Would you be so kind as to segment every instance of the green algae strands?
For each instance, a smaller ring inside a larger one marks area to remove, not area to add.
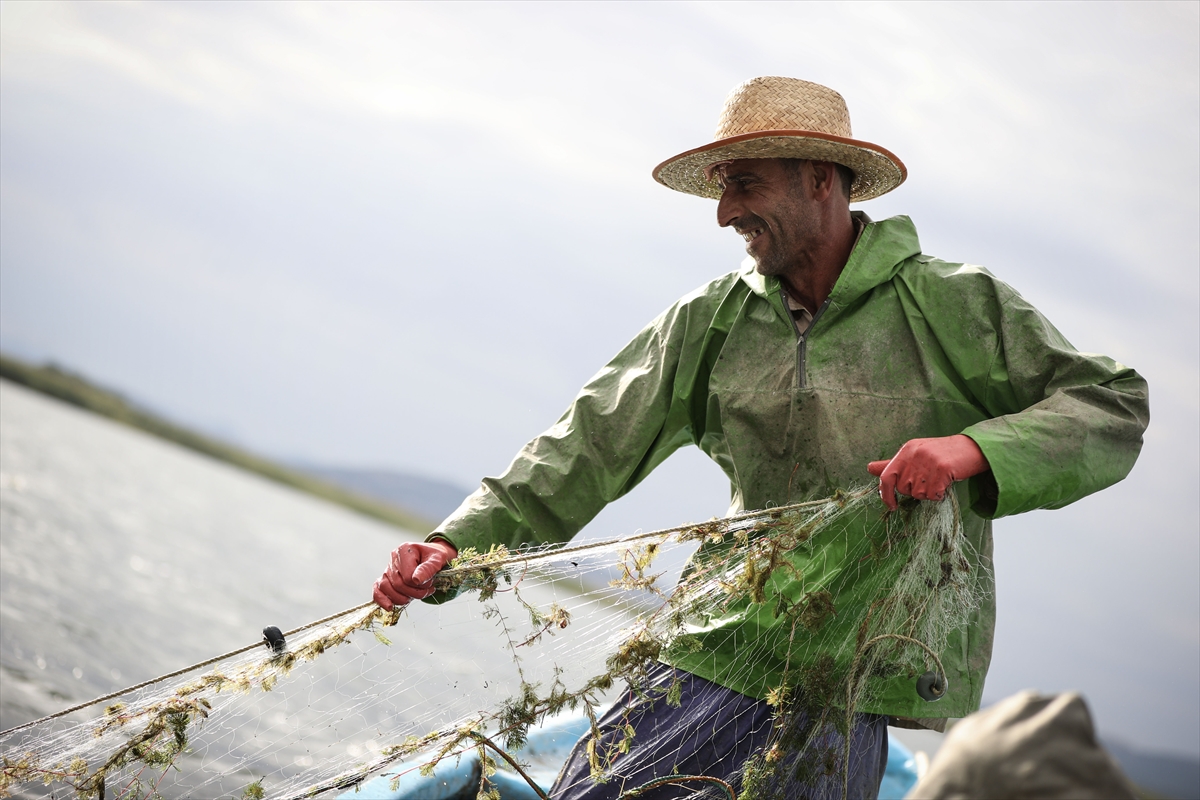
[[[191,450],[350,509],[364,515],[418,534],[430,533],[436,523],[405,510],[337,487],[215,439],[194,432],[137,407],[115,392],[99,387],[82,377],[52,364],[34,366],[0,353],[0,377],[73,405],[159,437]]]

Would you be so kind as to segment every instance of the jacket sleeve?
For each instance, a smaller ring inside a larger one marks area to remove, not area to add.
[[[682,342],[686,327],[686,307],[674,306],[642,331],[585,385],[571,405],[552,427],[526,444],[501,476],[485,478],[481,486],[430,536],[448,540],[459,549],[474,547],[483,553],[491,544],[517,545],[569,540],[607,504],[627,493],[675,450],[694,441],[687,404],[676,398]]]
[[[991,465],[991,472],[971,480],[972,508],[985,517],[1000,517],[1039,508],[1059,508],[1122,480],[1130,471],[1140,451],[1149,418],[1148,386],[1135,371],[1104,356],[1079,352],[1041,314],[1012,288],[983,272],[990,289],[987,307],[975,310],[990,321],[994,333],[986,338],[992,350],[973,384],[976,397],[991,417],[962,431],[978,444]]]

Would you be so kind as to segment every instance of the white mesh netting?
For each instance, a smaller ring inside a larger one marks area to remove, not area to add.
[[[772,742],[748,765],[742,795],[768,795],[772,774],[838,762],[822,733],[844,727],[848,715],[870,698],[872,677],[892,673],[933,674],[935,691],[946,690],[939,656],[950,633],[964,625],[980,601],[977,561],[963,539],[956,502],[906,504],[885,518],[878,536],[861,536],[860,514],[878,520],[883,510],[872,488],[829,499],[602,542],[551,546],[523,551],[466,552],[438,578],[456,600],[391,613],[368,604],[289,636],[281,653],[263,645],[78,711],[0,733],[3,771],[0,793],[18,796],[143,797],[305,797],[348,790],[398,763],[427,763],[477,750],[485,766],[478,790],[488,793],[488,768],[512,769],[498,749],[520,745],[530,727],[568,708],[594,716],[617,692],[630,690],[660,658],[688,651],[694,633],[739,609],[769,609],[790,654],[783,678],[768,696],[777,716]],[[638,759],[638,749],[625,742],[590,750],[593,777],[601,779],[617,759]],[[656,567],[700,546],[678,583]],[[781,642],[763,640],[751,646],[777,650]]]

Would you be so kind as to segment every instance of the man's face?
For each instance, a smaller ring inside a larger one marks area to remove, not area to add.
[[[805,170],[811,171],[811,165],[806,162],[797,166],[779,159],[744,159],[732,161],[717,168],[715,174],[723,192],[718,204],[718,223],[723,227],[733,227],[747,242],[746,251],[755,260],[757,271],[765,275],[779,275],[802,262],[802,255],[817,232],[815,203],[804,190]]]

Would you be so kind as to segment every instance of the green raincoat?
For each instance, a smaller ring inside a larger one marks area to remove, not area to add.
[[[1136,459],[1148,418],[1147,384],[1136,372],[1102,356],[1080,353],[1018,293],[980,267],[944,262],[922,254],[914,226],[906,216],[874,223],[860,213],[865,227],[830,296],[804,336],[798,336],[775,277],[763,277],[751,267],[724,276],[687,295],[652,322],[585,386],[558,423],[526,445],[501,477],[488,479],[435,533],[459,548],[569,540],[608,503],[626,494],[677,448],[696,444],[717,463],[731,480],[732,511],[758,509],[817,498],[869,481],[866,464],[891,457],[909,439],[966,433],[981,447],[992,471],[957,485],[965,532],[977,559],[974,572],[988,598],[991,593],[991,519],[1039,508],[1058,508],[1123,479]],[[936,706],[918,698],[910,675],[884,681],[863,711],[918,718],[959,717],[978,708],[992,648],[995,603],[989,598],[941,654],[950,689]],[[787,654],[744,646],[745,637],[778,637],[786,619],[760,613],[748,604],[701,631],[702,648],[671,663],[737,691],[760,697],[780,682]]]

